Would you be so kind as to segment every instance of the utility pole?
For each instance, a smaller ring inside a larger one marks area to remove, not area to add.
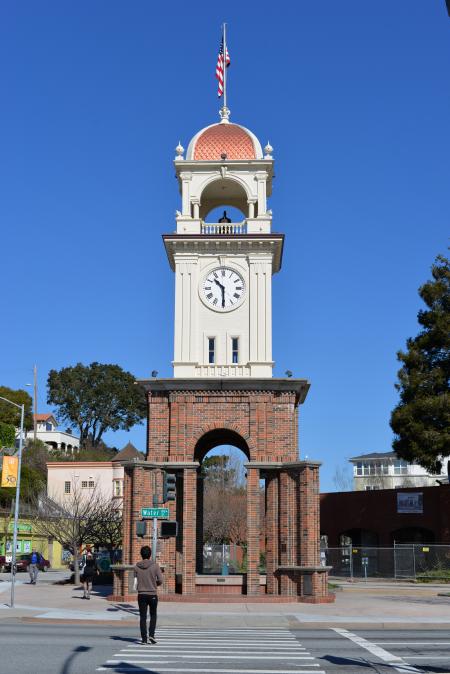
[[[13,538],[11,568],[11,596],[10,607],[14,609],[15,578],[16,572],[16,554],[18,529],[19,509],[20,496],[21,478],[22,453],[23,443],[24,421],[24,404],[20,405],[10,400],[0,396],[0,399],[13,405],[20,410],[20,431],[18,457],[18,469],[15,500]]]
[[[34,443],[36,443],[37,437],[37,367],[35,363],[33,370],[34,380]]]

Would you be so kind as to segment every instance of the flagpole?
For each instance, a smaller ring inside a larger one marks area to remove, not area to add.
[[[226,110],[227,106],[227,57],[226,34],[226,22],[223,25],[223,73],[224,81],[223,102],[223,106]]]

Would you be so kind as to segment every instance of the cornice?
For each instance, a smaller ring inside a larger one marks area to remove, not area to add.
[[[175,263],[174,258],[175,254],[186,255],[202,255],[209,254],[214,255],[241,254],[245,255],[263,253],[272,255],[272,273],[278,272],[281,268],[285,234],[251,234],[229,235],[189,234],[163,234],[162,237],[171,269],[175,272]]]
[[[310,382],[305,379],[288,378],[284,379],[266,378],[200,378],[196,379],[188,378],[152,379],[138,380],[138,383],[149,393],[173,392],[186,393],[194,391],[209,393],[214,393],[232,391],[237,391],[253,393],[264,392],[295,394],[298,405],[303,403],[310,387]]]

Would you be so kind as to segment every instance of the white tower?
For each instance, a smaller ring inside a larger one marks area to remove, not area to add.
[[[205,377],[251,377],[268,378],[272,376],[272,320],[271,293],[272,275],[280,270],[284,235],[271,233],[271,211],[267,210],[267,198],[271,193],[273,170],[272,147],[267,143],[264,156],[258,139],[247,128],[229,122],[229,113],[226,108],[221,114],[221,122],[202,129],[191,139],[184,159],[184,149],[178,144],[174,163],[181,193],[181,209],[176,216],[176,233],[164,236],[164,242],[171,267],[175,273],[175,319],[174,376],[186,378]],[[242,221],[232,223],[223,218],[219,222],[208,222],[208,214],[218,206],[238,208],[242,213]]]

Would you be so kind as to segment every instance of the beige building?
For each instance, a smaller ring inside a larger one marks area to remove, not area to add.
[[[121,499],[123,495],[123,487],[124,471],[121,461],[136,458],[143,459],[142,454],[129,442],[116,456],[112,461],[71,461],[47,462],[47,494],[60,503],[76,491],[80,490],[88,495],[95,492],[101,494],[107,498],[114,498]]]

